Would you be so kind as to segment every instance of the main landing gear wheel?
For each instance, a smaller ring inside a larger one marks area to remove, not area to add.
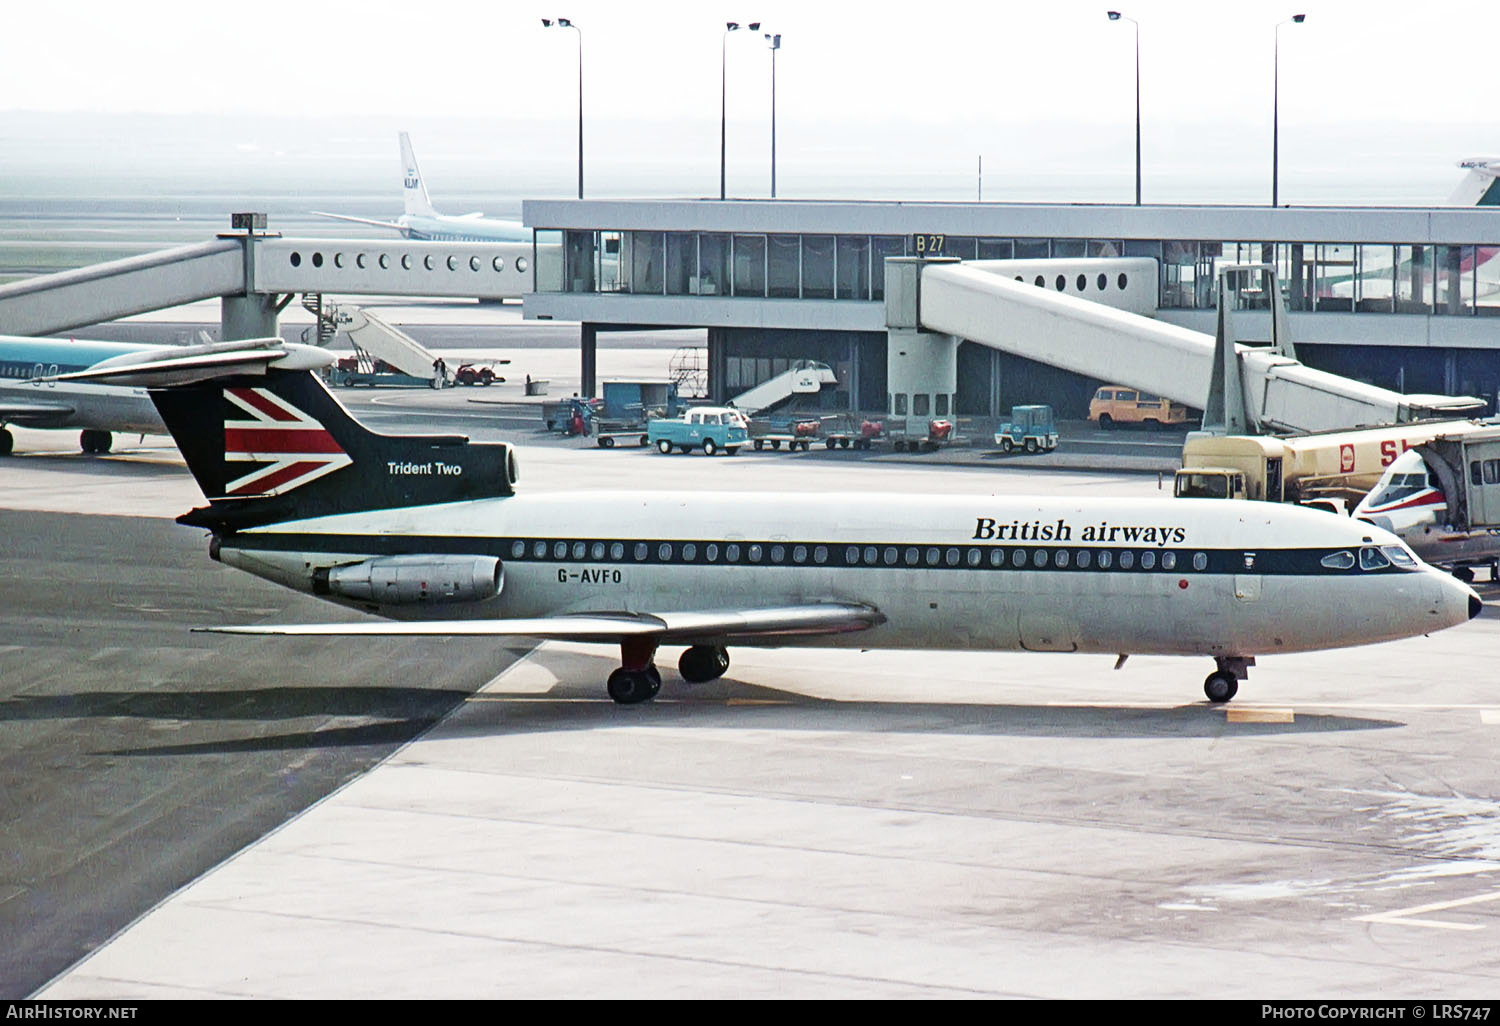
[[[654,698],[660,690],[661,679],[659,670],[652,664],[641,670],[628,670],[622,667],[612,672],[608,679],[607,686],[608,695],[617,703],[624,705],[638,704]]]
[[[721,646],[695,645],[685,650],[679,660],[679,671],[683,679],[691,683],[704,683],[719,678],[728,670],[729,658],[727,651]]]
[[[112,447],[112,434],[108,431],[89,429],[81,432],[80,437],[80,449],[86,453],[99,454],[108,453]]]
[[[1204,690],[1207,697],[1212,703],[1225,703],[1234,698],[1237,692],[1238,682],[1234,675],[1228,671],[1220,670],[1209,675],[1204,682]]]

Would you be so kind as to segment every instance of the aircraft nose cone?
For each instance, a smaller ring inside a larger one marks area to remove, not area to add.
[[[1469,615],[1470,619],[1476,618],[1482,610],[1483,604],[1481,600],[1475,595],[1471,593],[1468,600]]]

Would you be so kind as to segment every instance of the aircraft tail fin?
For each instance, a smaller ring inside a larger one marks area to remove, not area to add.
[[[151,397],[209,503],[178,518],[179,522],[223,533],[270,523],[337,514],[513,495],[516,471],[513,453],[504,443],[474,443],[459,435],[384,435],[359,423],[312,372],[272,370],[262,375],[240,375],[183,387],[152,389]]]
[[[439,216],[432,204],[418,165],[408,133],[399,132],[399,139],[403,164],[403,192],[405,214],[415,216]]]
[[[1472,158],[1459,162],[1458,167],[1468,172],[1447,200],[1448,205],[1461,206],[1500,206],[1500,158]]]

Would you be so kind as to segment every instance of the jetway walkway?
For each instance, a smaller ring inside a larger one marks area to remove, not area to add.
[[[1205,407],[1215,383],[1216,338],[1062,290],[1063,280],[1156,273],[1153,260],[1105,259],[1069,261],[1070,269],[1053,280],[1020,272],[1022,261],[920,262],[916,320],[922,330],[954,336],[1109,383],[1125,384],[1199,408]],[[1234,354],[1240,382],[1229,382],[1230,406],[1244,410],[1242,431],[1306,432],[1470,413],[1482,403],[1475,398],[1401,394],[1310,368],[1298,362],[1289,343],[1267,349],[1235,344],[1232,325],[1233,297],[1221,294],[1220,335]],[[910,315],[891,307],[903,301],[902,289],[887,278],[887,319],[893,331],[912,328]],[[898,373],[897,346],[892,344],[891,391],[896,394],[904,377]],[[1277,335],[1284,341],[1285,312],[1279,312]]]
[[[210,242],[175,248],[0,285],[0,334],[30,336],[46,335],[211,298],[222,299],[221,336],[228,341],[277,335],[277,316],[296,294],[423,296],[497,300],[517,298],[538,288],[561,288],[548,274],[560,274],[561,259],[545,259],[561,248],[554,244],[313,238],[287,239],[265,229],[264,215],[235,214],[235,229]]]

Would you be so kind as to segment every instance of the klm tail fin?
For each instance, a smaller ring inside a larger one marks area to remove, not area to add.
[[[151,390],[152,398],[209,504],[178,517],[179,522],[223,533],[276,522],[345,513],[513,495],[516,470],[513,453],[504,443],[472,443],[460,435],[391,436],[375,433],[356,421],[313,373],[270,371],[264,375],[241,376],[185,387]]]
[[[406,214],[417,216],[439,216],[432,205],[407,132],[400,132],[399,137],[404,172],[403,185],[403,194]]]

